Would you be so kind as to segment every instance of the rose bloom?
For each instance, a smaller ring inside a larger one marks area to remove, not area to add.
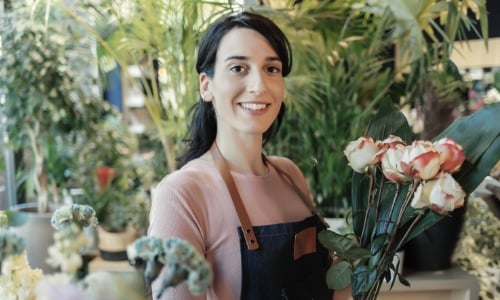
[[[349,142],[344,151],[344,153],[348,160],[350,165],[355,172],[361,173],[365,173],[369,168],[377,163],[377,154],[379,151],[379,149],[373,138],[366,136],[368,137],[361,137],[354,141]]]
[[[410,205],[416,209],[430,208],[437,213],[445,215],[449,212],[464,205],[465,193],[460,186],[451,175],[452,174],[445,173],[445,175],[437,179],[427,181],[418,186]]]
[[[399,137],[391,134],[386,139],[377,142],[379,148],[383,150],[390,148],[393,148],[401,146],[406,146],[407,144]]]
[[[405,174],[402,170],[401,165],[401,160],[403,155],[405,151],[405,146],[401,144],[398,144],[393,147],[386,149],[381,157],[381,163],[382,171],[385,177],[391,181],[401,183],[409,181],[411,178]]]
[[[435,147],[440,154],[441,166],[441,170],[445,172],[452,173],[458,171],[465,159],[465,155],[462,151],[462,147],[453,140],[449,138],[444,138],[434,143]]]
[[[402,171],[407,175],[418,179],[425,180],[433,179],[439,174],[440,168],[440,155],[431,142],[425,141],[414,141],[411,146],[407,146],[404,154],[403,154],[401,163]]]

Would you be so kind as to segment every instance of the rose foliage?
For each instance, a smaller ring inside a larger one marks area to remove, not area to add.
[[[341,261],[331,266],[327,275],[327,282],[330,288],[340,289],[352,284],[352,294],[355,299],[376,299],[383,281],[394,283],[397,277],[403,285],[410,285],[401,275],[397,273],[399,262],[393,260],[395,254],[405,243],[443,219],[450,212],[464,205],[468,195],[476,188],[500,159],[500,127],[495,119],[500,115],[500,103],[491,104],[467,117],[458,119],[432,141],[415,140],[404,115],[388,101],[382,105],[363,137],[349,143],[344,152],[353,171],[351,197],[352,211],[353,235],[341,235],[327,229],[318,234],[323,245],[332,251]]]

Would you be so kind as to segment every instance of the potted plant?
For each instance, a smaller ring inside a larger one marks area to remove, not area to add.
[[[76,143],[73,163],[75,172],[72,176],[71,186],[81,191],[72,201],[94,207],[99,223],[97,230],[98,247],[101,252],[106,248],[105,242],[112,242],[111,238],[117,234],[121,235],[118,240],[124,239],[121,250],[125,251],[126,245],[131,242],[138,236],[145,233],[147,225],[147,215],[149,208],[149,195],[152,178],[151,166],[145,161],[140,159],[138,155],[138,139],[136,135],[130,132],[124,123],[121,115],[116,112],[107,115],[101,122],[91,124],[94,134],[90,135]],[[112,247],[117,247],[116,243]]]
[[[159,179],[166,173],[176,169],[176,158],[183,148],[182,141],[185,131],[186,117],[191,106],[198,99],[198,77],[193,73],[195,62],[195,53],[199,37],[206,25],[218,16],[235,8],[229,3],[202,0],[190,1],[174,0],[170,1],[154,0],[152,1],[129,1],[126,11],[116,7],[113,3],[104,1],[98,4],[88,5],[82,4],[79,8],[85,15],[91,15],[94,21],[91,25],[80,17],[80,12],[63,3],[58,4],[71,18],[87,26],[99,45],[99,61],[109,63],[98,65],[101,70],[110,69],[109,61],[120,67],[122,78],[129,79],[130,75],[126,71],[131,65],[140,67],[139,88],[144,92],[145,106],[156,131],[152,134],[160,147],[152,147],[162,154],[165,164],[162,169],[165,172],[159,175]],[[125,80],[132,85],[136,80]]]
[[[65,17],[53,5],[41,5],[29,6],[27,1],[16,1],[10,10],[4,12],[2,36],[2,50],[3,54],[0,58],[0,89],[5,95],[6,100],[2,105],[3,112],[6,117],[5,127],[9,144],[15,150],[23,153],[23,163],[19,168],[27,182],[28,201],[36,200],[38,212],[49,212],[49,200],[58,203],[61,187],[68,178],[56,163],[62,161],[57,159],[58,155],[66,151],[65,145],[71,144],[76,134],[85,134],[89,124],[98,120],[107,109],[105,103],[99,95],[99,88],[97,84],[97,73],[89,66],[89,62],[97,60],[91,48],[91,40],[78,24]]]
[[[2,54],[0,58],[0,92],[5,99],[1,104],[5,120],[3,126],[8,138],[7,145],[22,155],[17,174],[18,186],[24,181],[26,203],[11,208],[29,213],[26,223],[14,229],[27,240],[28,259],[34,267],[40,267],[48,272],[53,271],[46,263],[47,249],[52,242],[53,230],[50,225],[51,206],[60,204],[61,190],[69,179],[68,160],[64,159],[77,135],[83,136],[87,134],[88,124],[98,121],[109,108],[100,96],[97,78],[98,74],[89,62],[96,60],[92,41],[81,25],[66,17],[50,2],[14,1],[2,15]]]

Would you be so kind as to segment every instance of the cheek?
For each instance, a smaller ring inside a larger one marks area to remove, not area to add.
[[[214,80],[212,87],[212,92],[216,100],[219,99],[219,101],[227,102],[234,98],[243,91],[244,91],[244,87],[241,81],[228,78],[222,78]]]
[[[270,84],[270,89],[276,101],[283,101],[283,99],[285,95],[285,84],[284,80],[276,80],[276,81]]]

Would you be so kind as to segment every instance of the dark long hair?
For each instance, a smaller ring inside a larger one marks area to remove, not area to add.
[[[258,32],[266,38],[283,63],[282,74],[285,77],[290,73],[292,65],[292,56],[290,43],[287,38],[278,26],[270,19],[261,15],[249,12],[242,12],[237,14],[224,16],[213,23],[208,28],[200,42],[197,61],[196,68],[198,74],[205,73],[211,78],[214,74],[214,68],[218,47],[222,38],[233,28],[246,28],[254,30]],[[217,132],[216,118],[212,102],[205,102],[200,97],[199,101],[191,108],[190,112],[192,118],[185,141],[188,143],[187,151],[178,158],[178,167],[181,167],[191,160],[199,157],[209,150],[215,139]],[[281,124],[285,111],[285,106],[283,102],[277,117],[277,118],[263,136],[263,144],[264,146],[278,130]]]

